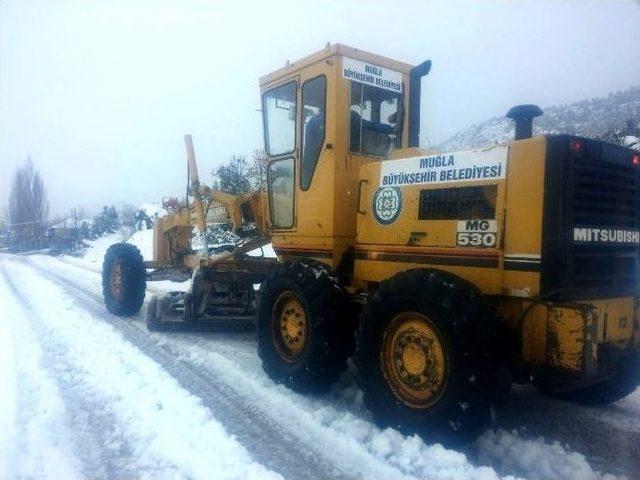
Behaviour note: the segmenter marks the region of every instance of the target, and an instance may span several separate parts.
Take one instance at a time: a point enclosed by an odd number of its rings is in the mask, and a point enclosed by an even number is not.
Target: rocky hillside
[[[544,115],[534,120],[534,134],[561,133],[575,134],[593,138],[599,138],[640,149],[640,93],[640,85],[624,91],[612,93],[605,97],[594,98],[573,103],[543,108]],[[514,138],[514,126],[512,121],[504,117],[495,117],[462,130],[438,146],[439,150],[450,151],[504,142]]]

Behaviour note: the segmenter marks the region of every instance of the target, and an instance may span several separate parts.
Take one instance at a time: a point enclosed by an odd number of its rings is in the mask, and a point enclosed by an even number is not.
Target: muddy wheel
[[[140,310],[145,296],[146,282],[146,273],[142,256],[135,246],[125,243],[119,243],[110,246],[105,255],[102,272],[103,297],[108,311],[119,316],[127,316],[135,314]]]
[[[283,264],[273,271],[261,287],[259,316],[256,328],[258,351],[265,371],[276,381],[298,391],[317,391],[326,389],[337,380],[338,376],[346,367],[346,361],[353,349],[353,323],[346,317],[349,310],[347,296],[337,279],[327,267],[321,263],[306,259]]]
[[[354,358],[365,405],[371,410],[377,423],[382,426],[397,428],[408,434],[418,433],[430,439],[452,445],[458,445],[474,439],[490,421],[491,396],[499,396],[504,388],[495,376],[499,362],[494,354],[495,318],[482,294],[472,285],[450,274],[431,270],[412,270],[401,273],[382,283],[364,308],[357,334],[357,349]]]

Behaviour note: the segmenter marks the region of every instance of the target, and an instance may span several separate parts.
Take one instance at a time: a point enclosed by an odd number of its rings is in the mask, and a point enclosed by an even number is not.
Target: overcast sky
[[[46,180],[52,212],[61,213],[76,205],[93,210],[106,203],[159,201],[162,196],[183,194],[185,181],[183,134],[193,134],[202,177],[210,181],[210,169],[233,154],[247,154],[262,145],[259,105],[258,77],[324,47],[327,41],[343,43],[414,64],[430,57],[434,66],[423,82],[422,144],[437,144],[460,129],[490,117],[504,114],[511,105],[537,102],[541,107],[602,95],[640,83],[640,4],[636,1],[402,1],[263,1],[145,0],[114,1],[0,0],[0,206],[6,206],[11,176],[17,164],[30,155]]]

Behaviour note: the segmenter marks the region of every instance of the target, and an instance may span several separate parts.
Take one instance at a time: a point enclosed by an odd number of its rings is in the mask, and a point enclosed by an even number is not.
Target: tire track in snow
[[[58,313],[58,319],[81,318],[72,322],[73,331],[56,338],[55,325],[39,328],[39,338],[47,338],[41,345],[47,350],[60,373],[69,377],[71,391],[65,391],[65,399],[79,407],[82,414],[88,415],[90,431],[98,434],[93,441],[103,453],[95,462],[89,464],[96,469],[86,472],[88,478],[144,478],[173,479],[190,478],[276,479],[281,477],[249,459],[247,454],[199,404],[199,400],[181,390],[177,391],[175,382],[157,365],[105,325],[100,326],[105,336],[106,352],[112,352],[109,360],[102,353],[86,350],[101,340],[81,341],[82,346],[78,350],[73,344],[75,338],[82,339],[82,324],[87,322],[86,314],[70,310],[68,315]],[[0,262],[0,276],[4,277],[18,303],[33,317],[42,316],[42,305],[37,305],[20,280],[16,284],[6,270],[4,262]],[[102,369],[103,375],[109,367],[124,367],[123,371],[117,368],[112,375],[120,374],[123,379],[116,388],[108,383],[109,377],[96,379],[93,369],[105,360],[108,366]],[[191,413],[185,422],[175,410],[177,403]],[[185,445],[185,427],[192,429],[188,432],[202,440],[191,439]],[[194,441],[211,448],[204,452],[194,447]],[[139,405],[150,407],[148,415],[139,411]],[[79,441],[77,450],[80,454],[87,445]],[[56,289],[51,280],[42,279]],[[159,403],[150,405],[159,396]],[[170,397],[162,397],[161,393],[168,393]],[[134,409],[129,411],[126,407],[135,405]],[[117,436],[110,435],[109,431],[115,431]],[[40,319],[44,325],[49,319]],[[66,475],[58,478],[76,478]],[[173,428],[183,428],[172,433]],[[104,382],[96,389],[96,383]],[[69,305],[73,300],[65,299]],[[205,456],[212,456],[209,462]],[[152,381],[145,377],[145,372]]]
[[[45,369],[51,378],[40,378],[38,387],[32,386],[33,390],[45,388],[50,391],[50,398],[42,400],[54,402],[61,398],[65,404],[62,408],[67,415],[73,417],[73,421],[67,421],[67,427],[73,429],[74,452],[82,463],[83,473],[89,478],[111,478],[115,476],[126,476],[133,477],[133,473],[127,469],[128,457],[132,449],[125,438],[114,427],[117,423],[114,415],[97,400],[86,394],[76,379],[78,372],[74,371],[72,366],[65,362],[64,347],[52,342],[45,344],[38,339],[49,337],[39,324],[31,319],[38,316],[30,308],[7,272],[4,265],[0,265],[0,275],[16,300],[21,300],[15,303],[23,313],[20,319],[13,319],[14,324],[20,322],[27,324],[21,327],[23,335],[29,335],[30,348],[38,350],[42,358],[37,366],[31,362],[30,370]],[[53,389],[63,392],[63,395],[53,394],[46,385],[46,381],[54,381],[56,385]],[[32,398],[24,397],[24,393],[18,396],[18,410],[22,404],[27,405]],[[41,410],[45,411],[49,409],[50,405],[43,405]],[[18,439],[22,442],[27,441],[25,437]],[[30,335],[23,331],[27,329],[31,331]],[[52,472],[41,472],[49,476]],[[31,351],[26,355],[34,355]],[[27,445],[28,450],[34,448]],[[61,434],[59,429],[55,434]],[[59,422],[64,420],[58,417]],[[20,347],[24,347],[22,341]]]
[[[39,342],[15,297],[3,298],[0,307],[0,363],[0,380],[2,384],[0,422],[0,478],[43,479],[82,478],[83,460],[76,455],[77,437],[71,434],[70,410],[56,382],[45,368],[46,360]],[[0,268],[0,291],[7,292],[10,288]],[[28,409],[20,408],[28,404]]]
[[[114,326],[124,337],[161,366],[180,383],[182,387],[201,399],[204,405],[210,408],[215,415],[217,420],[247,448],[255,460],[288,478],[295,479],[314,479],[321,478],[342,479],[357,478],[357,476],[347,475],[336,468],[327,456],[307,448],[298,438],[271,421],[232,388],[206,372],[195,369],[183,362],[176,361],[175,354],[159,346],[150,340],[147,335],[120,318],[108,314],[102,305],[102,300],[64,278],[39,269],[38,273],[50,281],[56,282],[75,297],[74,302],[93,316]],[[397,471],[383,468],[380,473],[392,478],[401,478]],[[16,290],[16,294],[21,301],[28,304],[30,300]]]

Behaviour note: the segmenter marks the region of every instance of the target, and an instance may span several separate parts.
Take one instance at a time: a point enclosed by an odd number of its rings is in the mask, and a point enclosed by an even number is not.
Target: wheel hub
[[[274,305],[274,325],[273,334],[276,347],[281,356],[288,361],[294,361],[300,356],[306,344],[307,332],[307,321],[305,311],[301,302],[293,292],[285,292],[279,296]]]
[[[381,355],[381,361],[384,374],[394,394],[407,405],[417,408],[426,408],[437,402],[445,388],[448,372],[445,351],[441,337],[434,324],[424,315],[412,312],[397,315],[385,330]]]

